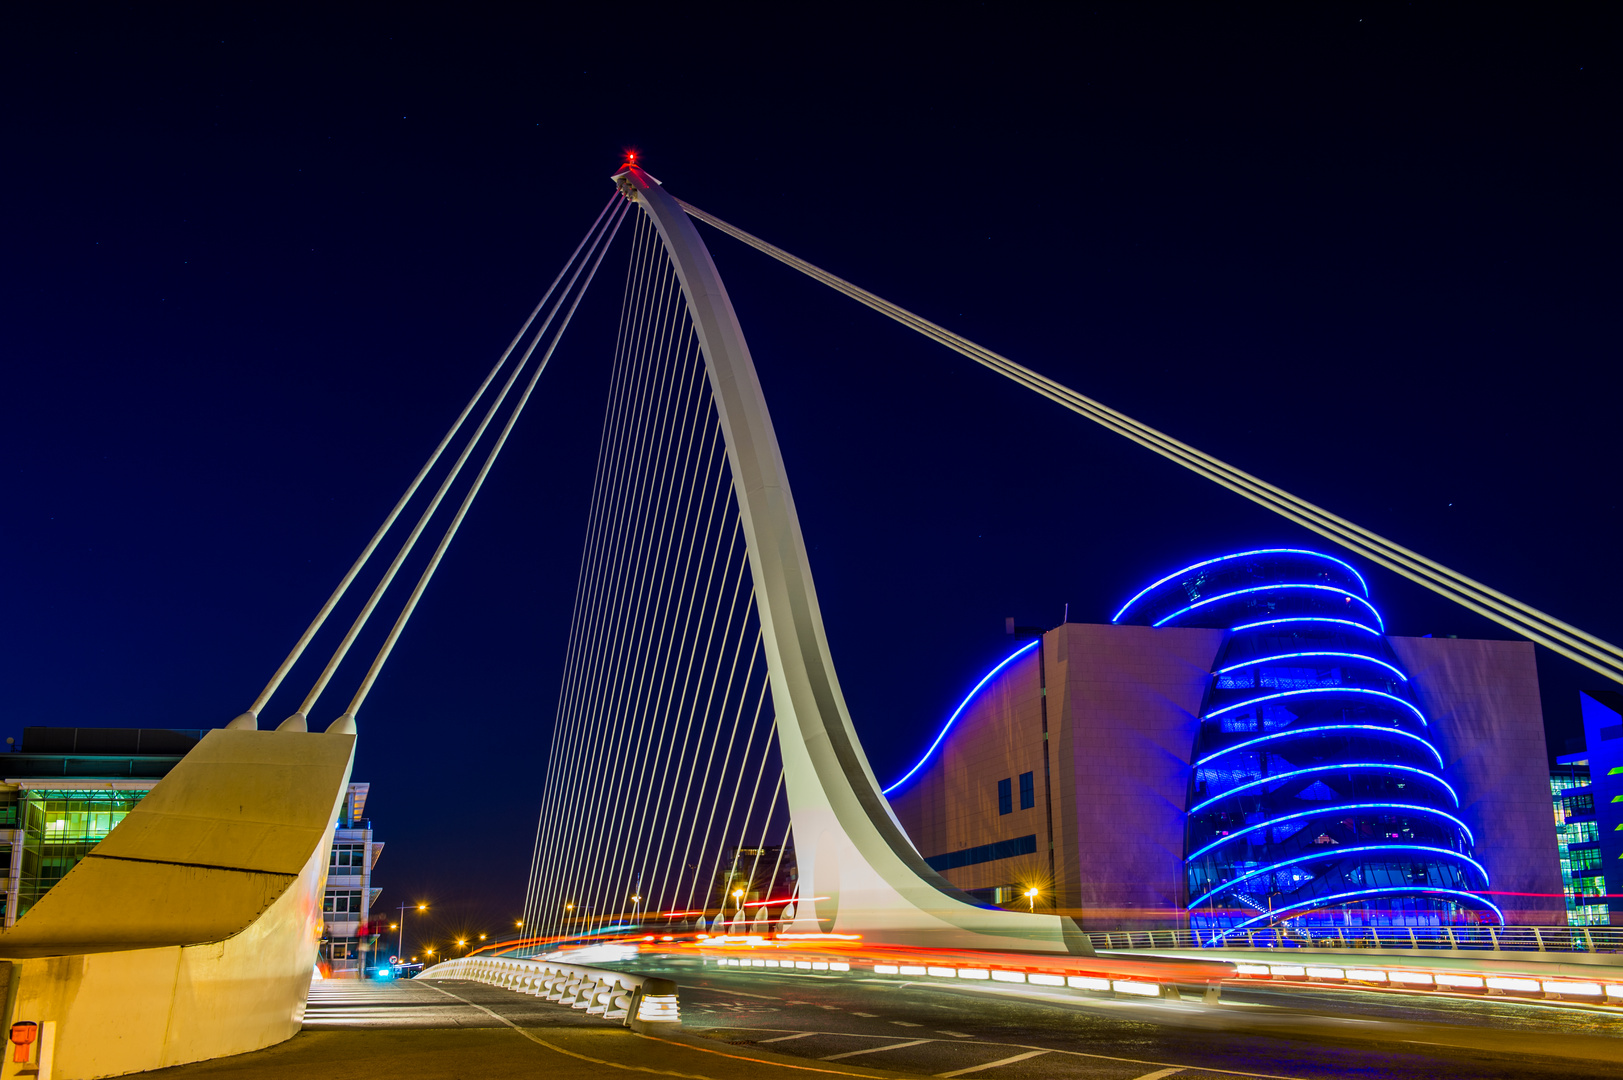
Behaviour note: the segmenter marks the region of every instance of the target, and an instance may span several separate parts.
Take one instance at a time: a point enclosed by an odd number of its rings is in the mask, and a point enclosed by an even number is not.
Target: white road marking
[[[1152,1072],[1133,1079],[1135,1080],[1161,1080],[1186,1070],[1182,1068],[1168,1068]]]
[[[1045,1050],[1034,1050],[1001,1059],[957,1070],[936,1074],[939,1077],[958,1077],[993,1068],[1023,1061],[1050,1052]],[[1150,1077],[1161,1077],[1166,1073],[1154,1073]],[[1139,1080],[1151,1080],[1148,1076]]]
[[[833,1061],[851,1057],[912,1047],[933,1041],[926,1039],[919,1039],[892,1044],[884,1046],[868,1048],[836,1054],[821,1058],[825,1061]]]
[[[679,984],[680,989],[703,991],[723,995],[731,995],[755,998],[765,1000],[777,1001],[782,999],[772,996],[749,993],[728,988],[713,987],[683,984]]]
[[[853,1012],[851,1015],[868,1018],[872,1018],[877,1016],[877,1014],[862,1012]]]
[[[804,1038],[819,1033],[813,1032],[800,1032],[792,1034],[781,1036],[769,1039],[758,1040],[758,1044],[774,1043],[794,1040]]]
[[[917,1023],[904,1021],[894,1021],[890,1021],[893,1025],[911,1027],[921,1027],[922,1025]]]

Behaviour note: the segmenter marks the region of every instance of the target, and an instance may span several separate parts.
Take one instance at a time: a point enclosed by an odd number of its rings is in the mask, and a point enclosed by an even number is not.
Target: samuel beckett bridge
[[[1349,555],[1400,574],[1612,680],[1623,682],[1623,650],[1266,482],[835,276],[675,197],[632,160],[613,176],[616,191],[325,604],[245,712],[204,739],[109,836],[0,938],[10,965],[11,1019],[39,1025],[32,1037],[58,1077],[115,1075],[253,1050],[289,1039],[305,1022],[327,856],[367,697],[614,246],[628,249],[613,367],[523,921],[527,936],[427,970],[411,993],[440,993],[513,1027],[490,994],[527,995],[606,1019],[653,1027],[682,1015],[672,974],[699,983],[687,1014],[703,1015],[708,999],[780,1001],[776,980],[807,980],[856,1018],[864,989],[938,984],[1031,1004],[1090,994],[1138,1008],[1172,1000],[1215,1009],[1225,984],[1322,995],[1334,990],[1510,995],[1515,1001],[1623,1002],[1623,983],[1583,965],[1623,946],[1611,929],[1510,925],[1472,851],[1477,844],[1409,677],[1420,653],[1393,653],[1361,575],[1341,557],[1276,548],[1193,565],[1141,591],[1108,629],[1207,644],[1183,717],[1205,727],[1176,767],[1206,835],[1189,859],[1188,911],[1163,926],[1085,899],[1086,867],[1064,887],[1067,835],[1051,814],[1031,835],[951,852],[925,849],[869,765],[833,665],[790,481],[744,331],[697,225],[739,241],[1064,407],[1304,527]],[[1040,679],[1041,756],[997,783],[998,815],[1026,810],[1058,801],[1048,733],[1060,669],[1090,648],[1070,625],[1066,645],[1042,631],[1000,667]],[[861,1030],[793,1030],[732,1039],[833,1060],[947,1044],[992,1048],[948,1075],[995,1072],[1061,1049],[1005,1046],[955,1029],[883,1046]],[[1267,864],[1206,854],[1249,831],[1252,851],[1279,823],[1218,805],[1223,797],[1290,784],[1292,796],[1335,809],[1302,835],[1321,847]],[[312,731],[318,703],[421,539],[437,543],[346,706]],[[391,536],[395,551],[311,687],[285,720],[264,723],[269,702]],[[1400,812],[1405,823],[1357,849],[1403,848],[1406,877],[1379,878],[1370,860],[1315,874],[1341,891],[1274,903],[1367,816]],[[1331,731],[1380,758],[1326,758],[1286,773],[1255,744]],[[1005,858],[1028,858],[1049,886],[1013,894],[948,875]],[[1268,681],[1283,660],[1336,657],[1334,684]],[[1372,898],[1419,917],[1381,925],[1308,919],[1314,912],[1366,910]],[[1335,724],[1304,706],[1283,721],[1269,708],[1338,693]],[[1263,592],[1272,617],[1252,624],[1231,617]],[[1131,1069],[1152,1061],[1088,1053]],[[1189,771],[1232,751],[1222,770]]]

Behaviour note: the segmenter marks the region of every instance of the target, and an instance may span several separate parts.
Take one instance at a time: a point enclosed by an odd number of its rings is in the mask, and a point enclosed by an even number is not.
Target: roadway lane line
[[[934,1075],[938,1077],[948,1078],[962,1076],[1001,1066],[1007,1065],[1030,1059],[1049,1052],[1045,1050],[1034,1050],[978,1065]],[[1162,1072],[1154,1073],[1147,1077],[1139,1078],[1139,1080],[1152,1080],[1180,1070],[1167,1070]]]
[[[939,1030],[938,1033],[948,1035],[957,1038],[973,1038],[974,1036],[970,1034],[946,1030]]]
[[[795,1040],[807,1037],[819,1033],[807,1031],[783,1036],[776,1037],[771,1039],[757,1040],[757,1045]]]
[[[1027,1051],[1000,1062],[993,1062],[936,1076],[965,1075],[1008,1062],[1015,1062],[1046,1054],[1051,1054],[1137,1065],[1162,1066],[1159,1070],[1133,1078],[1133,1080],[1154,1080],[1191,1070],[1228,1077],[1241,1077],[1256,1080],[1300,1080],[1302,1078],[1193,1064],[1181,1066],[1173,1066],[1151,1061],[1062,1049],[1032,1047],[1028,1045],[988,1039],[981,1039],[972,1043],[954,1045],[1018,1048]],[[887,1036],[833,1031],[804,1031],[793,1033],[792,1038],[817,1035],[840,1038],[863,1039],[881,1039]],[[740,1032],[744,1033],[782,1031],[787,1029],[742,1027],[730,1025],[721,1025],[707,1030]],[[860,1052],[865,1053],[897,1048],[893,1045]],[[778,1039],[755,1041],[755,1045],[765,1042],[785,1041]],[[912,1045],[940,1040],[922,1039]],[[687,1033],[697,1035],[696,1030]]]
[[[574,1052],[549,1042],[485,1007],[453,993],[428,981],[423,985],[485,1013],[537,1045],[575,1059],[624,1071],[676,1077],[682,1080],[715,1080],[700,1074],[693,1074],[614,1062]],[[845,1076],[860,1077],[864,1075],[758,1059],[656,1037],[639,1032],[632,1032],[636,1037],[660,1043],[667,1047],[687,1049],[735,1060],[770,1066],[781,1069]]]
[[[927,1039],[918,1039],[877,1047],[868,1048],[827,1056],[820,1059],[826,1061],[834,1061],[851,1057],[911,1047],[934,1041]]]
[[[782,999],[777,997],[709,986],[679,984],[680,989],[700,991],[726,995],[728,994],[765,1000],[777,1001]]]

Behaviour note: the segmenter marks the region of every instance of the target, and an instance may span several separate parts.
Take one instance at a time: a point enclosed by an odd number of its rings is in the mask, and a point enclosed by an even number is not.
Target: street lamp
[[[741,887],[733,890],[732,894],[738,906],[734,919],[741,920],[744,910],[744,902],[743,904],[744,891]]]
[[[398,925],[390,927],[398,930],[397,945],[397,955],[403,953],[403,934],[404,912],[410,905],[403,903],[397,908],[400,912]],[[419,913],[426,912],[427,907],[426,903],[418,903],[415,908]]]
[[[1039,895],[1039,890],[1033,886],[1027,890],[1024,895],[1028,898],[1030,909],[1034,913],[1035,898]]]
[[[630,898],[633,904],[633,915],[634,921],[639,921],[638,918],[639,913],[638,906],[642,898],[640,895],[632,895]]]

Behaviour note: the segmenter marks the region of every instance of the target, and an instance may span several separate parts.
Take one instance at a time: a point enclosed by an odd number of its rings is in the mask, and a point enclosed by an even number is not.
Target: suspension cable
[[[678,199],[686,213],[951,349],[1306,528],[1456,602],[1615,681],[1623,682],[1623,648],[1601,639],[1296,496],[975,343]]]

